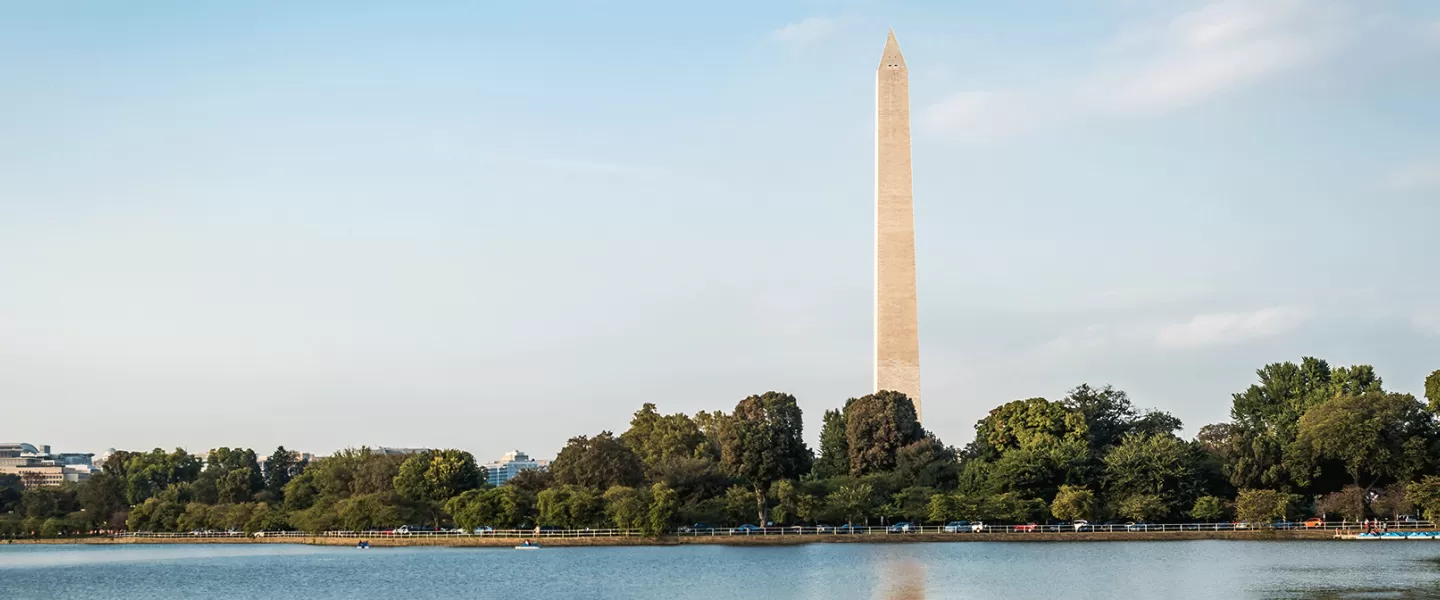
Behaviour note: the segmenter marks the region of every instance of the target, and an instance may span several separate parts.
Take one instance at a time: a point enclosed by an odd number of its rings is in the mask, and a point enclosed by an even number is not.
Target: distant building
[[[106,461],[118,451],[114,448],[107,448],[106,450],[100,453],[93,460],[93,465],[96,467],[102,467]]]
[[[19,475],[25,488],[56,486],[69,482],[79,482],[88,479],[94,468],[91,463],[92,454],[74,453],[65,453],[52,456],[48,445],[38,447],[28,443],[0,443],[0,474]]]
[[[497,461],[483,465],[487,469],[488,483],[493,486],[499,486],[522,471],[527,470],[547,470],[550,461],[532,459],[521,451],[515,450],[505,454]]]

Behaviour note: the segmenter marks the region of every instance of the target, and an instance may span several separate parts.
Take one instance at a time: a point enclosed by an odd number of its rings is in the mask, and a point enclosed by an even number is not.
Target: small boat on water
[[[538,544],[527,541],[522,544],[513,547],[518,550],[537,550],[542,547]]]
[[[360,541],[357,545],[358,550],[359,549],[367,549],[371,546],[370,545],[368,541]]]

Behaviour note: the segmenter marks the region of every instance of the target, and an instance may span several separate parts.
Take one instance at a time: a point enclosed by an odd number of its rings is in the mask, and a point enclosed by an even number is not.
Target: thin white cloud
[[[1305,308],[1280,306],[1250,312],[1198,314],[1186,322],[1162,326],[1157,332],[1156,341],[1161,346],[1179,348],[1225,345],[1272,337],[1298,328],[1314,317],[1313,311]]]
[[[1427,189],[1440,188],[1440,158],[1434,158],[1414,162],[1395,169],[1385,177],[1384,184],[1386,188],[1395,191],[1406,192]]]
[[[785,25],[771,32],[770,38],[776,41],[803,44],[816,42],[824,39],[835,33],[838,25],[834,19],[823,17],[809,17],[801,21]]]
[[[1120,32],[1111,44],[1110,58],[1089,67],[1074,79],[1007,90],[964,90],[923,110],[922,123],[962,138],[987,138],[1084,119],[1146,117],[1182,109],[1249,88],[1283,73],[1310,65],[1341,48],[1359,27],[1346,0],[1219,0],[1155,25]]]

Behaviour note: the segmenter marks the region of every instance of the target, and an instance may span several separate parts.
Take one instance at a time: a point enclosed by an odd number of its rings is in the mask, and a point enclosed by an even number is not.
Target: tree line
[[[1193,439],[1181,438],[1181,421],[1166,412],[1138,409],[1124,391],[1081,384],[1056,401],[1038,397],[1009,402],[992,410],[975,425],[975,440],[961,449],[946,445],[918,422],[912,401],[898,392],[883,391],[850,400],[823,415],[817,450],[804,442],[802,413],[793,396],[773,391],[743,399],[729,411],[662,414],[654,404],[643,404],[620,435],[607,431],[570,438],[546,471],[525,471],[498,487],[487,486],[485,471],[468,452],[447,448],[403,456],[350,448],[310,463],[280,446],[261,464],[254,450],[218,448],[202,461],[184,451],[116,452],[87,482],[26,490],[15,476],[0,476],[0,536],[61,535],[98,530],[160,531],[221,530],[372,530],[421,523],[442,527],[511,529],[536,527],[643,529],[655,534],[683,525],[945,522],[958,519],[1013,523],[1059,520],[1210,521],[1233,519],[1254,522],[1315,516],[1353,520],[1420,513],[1440,518],[1440,370],[1425,379],[1426,404],[1409,394],[1387,391],[1375,370],[1367,365],[1333,368],[1324,360],[1309,358],[1261,367],[1257,382],[1231,397],[1231,421],[1202,427]]]

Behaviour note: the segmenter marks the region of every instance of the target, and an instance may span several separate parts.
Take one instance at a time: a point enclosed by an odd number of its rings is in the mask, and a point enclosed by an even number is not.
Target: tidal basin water
[[[1188,542],[821,544],[787,547],[730,547],[718,546],[509,549],[431,548],[346,548],[272,544],[216,545],[37,546],[0,544],[0,600],[316,599],[741,599],[973,599],[1154,598],[1238,599],[1249,598],[1440,598],[1440,541],[1306,542]]]

